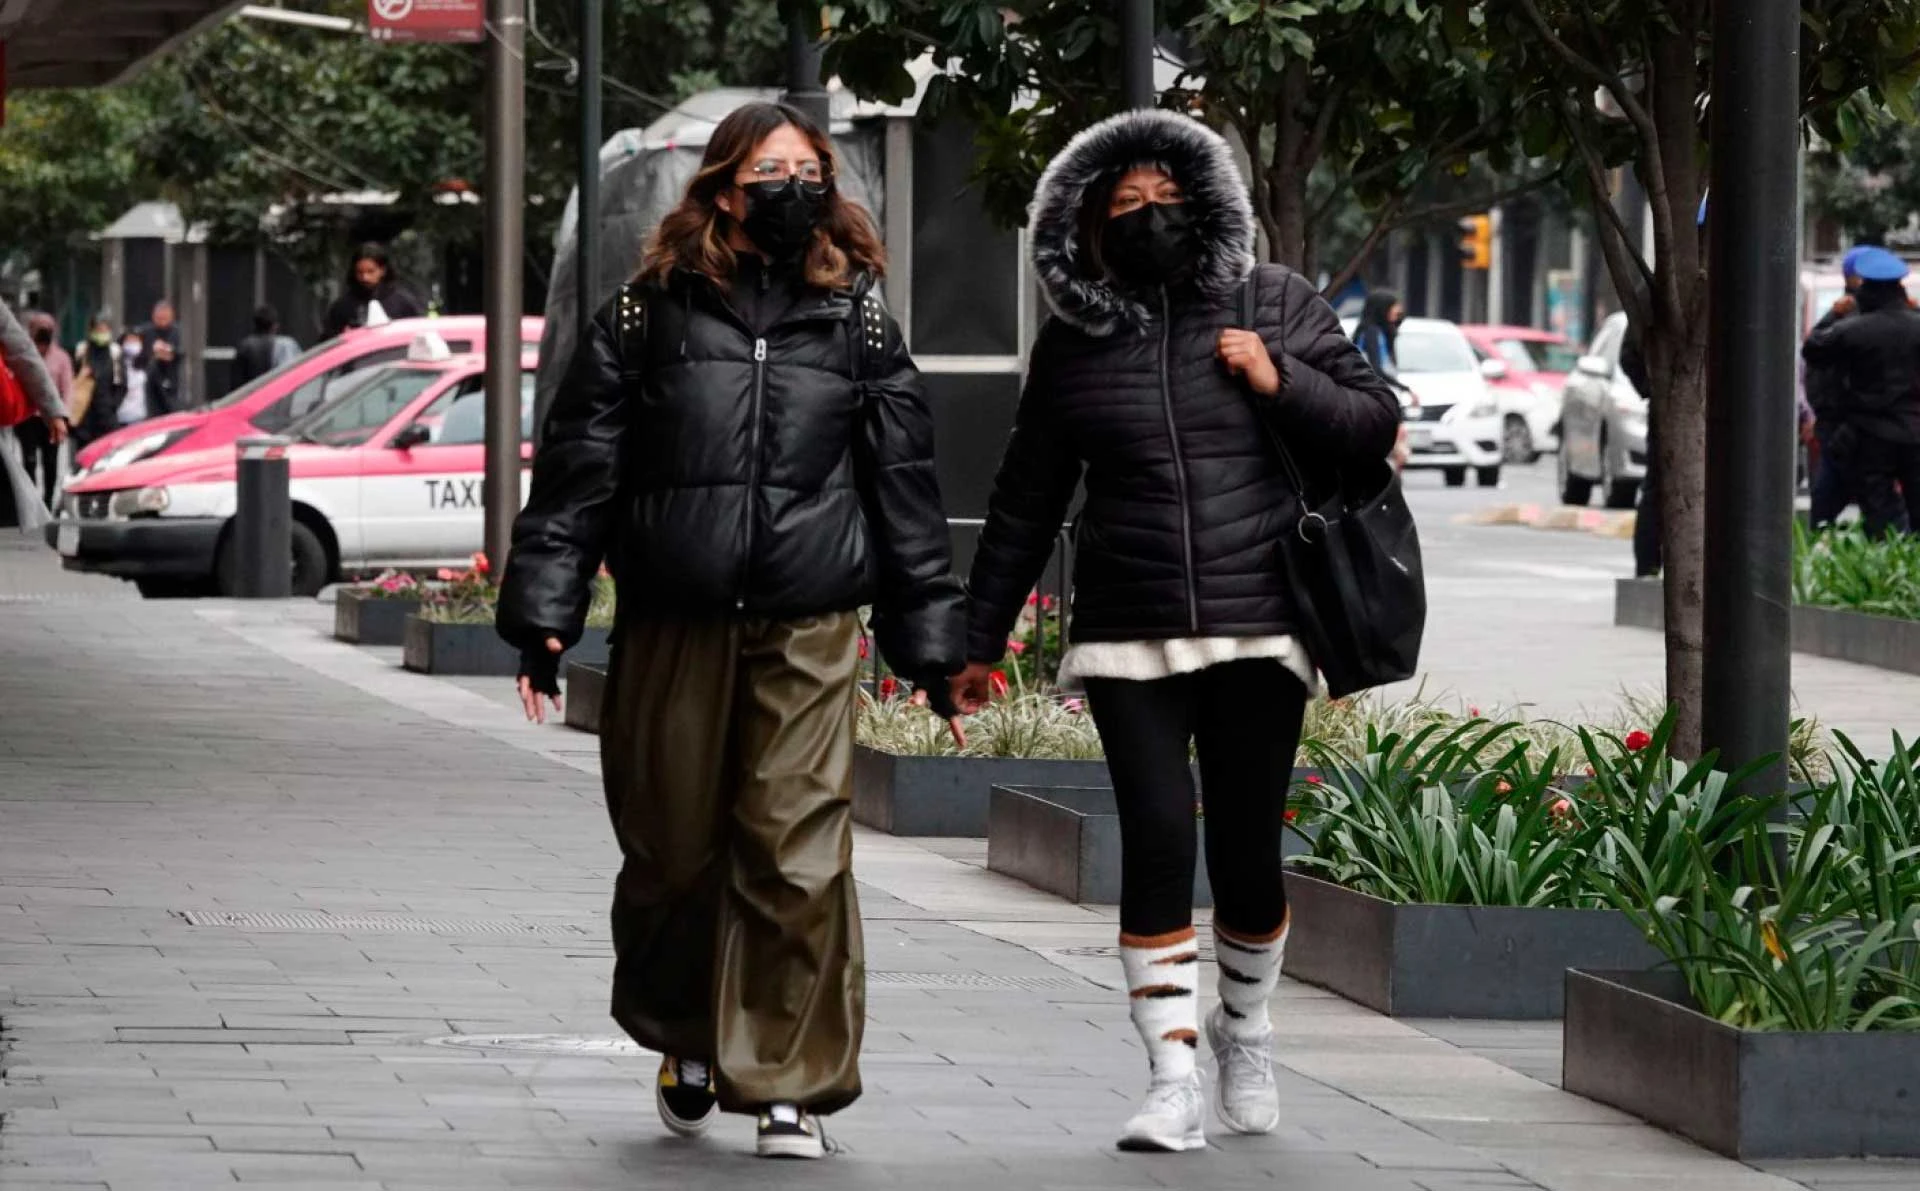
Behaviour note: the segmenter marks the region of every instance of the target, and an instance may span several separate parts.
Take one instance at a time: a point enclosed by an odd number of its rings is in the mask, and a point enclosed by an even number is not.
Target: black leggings
[[[1196,797],[1189,760],[1191,745],[1196,746],[1205,801],[1207,867],[1215,902],[1215,920],[1239,934],[1263,938],[1279,928],[1287,910],[1281,871],[1285,806],[1307,698],[1302,682],[1276,660],[1254,659],[1221,664],[1195,672],[1149,681],[1089,678],[1086,682],[1091,711],[1108,758],[1123,838],[1121,930],[1128,935],[1158,936],[1191,926],[1196,853]]]

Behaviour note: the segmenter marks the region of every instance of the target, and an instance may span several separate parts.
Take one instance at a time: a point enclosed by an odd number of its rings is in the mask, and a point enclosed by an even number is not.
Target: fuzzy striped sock
[[[1198,1037],[1198,947],[1192,926],[1176,932],[1155,936],[1121,935],[1121,955],[1130,997],[1131,1017],[1147,1049],[1154,1083],[1191,1080],[1195,1069]]]
[[[1290,921],[1290,909],[1278,929],[1264,936],[1248,936],[1237,934],[1216,921],[1213,926],[1219,975],[1218,987],[1227,1034],[1239,1041],[1260,1041],[1271,1031],[1269,1003],[1277,985]]]

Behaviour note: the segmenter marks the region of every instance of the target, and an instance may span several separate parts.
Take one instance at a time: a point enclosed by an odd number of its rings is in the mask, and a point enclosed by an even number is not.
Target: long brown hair
[[[723,119],[710,137],[700,167],[677,206],[663,218],[646,247],[640,271],[641,279],[664,287],[677,269],[692,269],[725,286],[737,268],[736,254],[727,239],[729,217],[716,206],[720,195],[735,185],[734,177],[757,145],[782,126],[792,125],[808,140],[832,179],[838,177],[838,160],[829,137],[805,114],[786,104],[758,102],[743,105]],[[844,196],[836,182],[830,183],[824,215],[804,258],[804,277],[809,284],[823,288],[844,287],[861,271],[880,278],[886,267],[886,254],[867,210]]]

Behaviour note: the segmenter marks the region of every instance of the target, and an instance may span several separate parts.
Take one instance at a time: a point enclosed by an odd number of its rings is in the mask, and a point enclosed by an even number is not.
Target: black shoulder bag
[[[1297,634],[1324,679],[1330,696],[1337,698],[1412,677],[1416,671],[1426,615],[1423,569],[1416,527],[1396,471],[1386,458],[1342,466],[1334,493],[1316,502],[1269,413],[1260,407],[1261,398],[1251,394],[1257,416],[1298,499],[1300,515],[1292,531],[1283,535],[1277,547],[1278,563],[1293,603]],[[1257,271],[1242,286],[1240,320],[1245,329],[1255,330]]]

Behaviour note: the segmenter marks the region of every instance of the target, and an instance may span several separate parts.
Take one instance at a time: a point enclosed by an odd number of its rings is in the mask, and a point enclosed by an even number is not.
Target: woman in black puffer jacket
[[[704,1131],[715,1108],[759,1113],[762,1155],[818,1157],[824,1142],[817,1119],[860,1094],[857,1062],[864,1020],[860,923],[850,865],[852,722],[862,605],[872,604],[879,647],[897,672],[919,680],[939,708],[964,660],[962,603],[934,472],[930,411],[900,333],[871,291],[885,258],[868,216],[834,189],[831,142],[797,110],[750,103],[720,123],[682,203],[661,222],[638,281],[600,313],[574,359],[549,417],[502,585],[498,629],[522,651],[521,699],[538,719],[541,695],[556,696],[558,653],[580,637],[593,578],[605,555],[618,582],[619,605],[601,733],[605,792],[625,858],[613,904],[614,1016],[642,1045],[663,1052],[657,1106],[674,1133]]]
[[[1220,1069],[1217,1111],[1238,1132],[1269,1132],[1279,1121],[1266,1002],[1275,988],[1288,921],[1280,869],[1285,800],[1314,665],[1299,644],[1275,545],[1298,519],[1298,504],[1261,419],[1288,445],[1310,491],[1327,492],[1349,461],[1376,464],[1393,448],[1399,405],[1309,282],[1282,266],[1255,266],[1253,212],[1228,144],[1195,120],[1168,112],[1136,112],[1111,119],[1080,134],[1043,174],[1032,210],[1032,259],[1056,317],[1041,332],[972,571],[968,670],[953,686],[962,705],[976,706],[1083,477],[1087,496],[1078,523],[1067,677],[1083,680],[1108,758],[1123,832],[1122,950],[1135,1021],[1153,1064],[1149,1097],[1121,1136],[1123,1149],[1187,1150],[1205,1145],[1197,1073],[1197,947],[1191,906],[1196,847],[1195,797],[1188,758],[1195,744],[1205,793],[1207,864],[1214,895],[1222,1006],[1207,1024]],[[1254,326],[1240,326],[1249,301]]]

